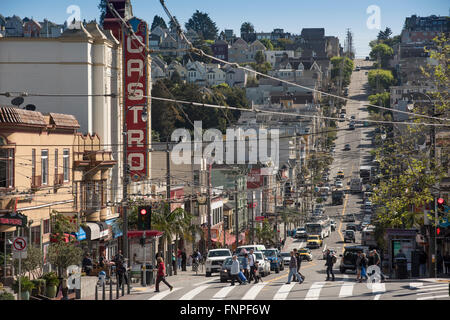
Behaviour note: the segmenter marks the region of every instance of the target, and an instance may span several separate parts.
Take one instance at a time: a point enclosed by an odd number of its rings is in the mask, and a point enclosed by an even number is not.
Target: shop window
[[[9,148],[7,149],[0,149],[0,188],[13,188],[14,186],[14,149]]]
[[[41,153],[41,173],[42,185],[47,185],[48,183],[48,173],[49,169],[48,162],[48,150],[42,150]]]

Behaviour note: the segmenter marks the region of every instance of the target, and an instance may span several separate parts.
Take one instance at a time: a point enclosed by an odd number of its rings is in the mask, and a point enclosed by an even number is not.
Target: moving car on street
[[[226,282],[231,279],[230,270],[231,272],[232,259],[233,258],[229,257],[225,259],[221,267],[220,272],[220,282]],[[238,256],[238,260],[241,266],[243,264],[244,258],[243,256]]]
[[[355,231],[353,230],[346,230],[345,232],[344,239],[344,243],[348,242],[347,241],[355,243]]]
[[[307,242],[307,248],[317,248],[321,247],[323,243],[319,235],[308,235]]]
[[[332,193],[332,205],[341,205],[343,204],[344,192],[343,190],[334,190]]]
[[[245,245],[243,246],[239,246],[236,251],[235,254],[238,255],[242,255],[245,253],[243,252],[249,253],[252,248],[255,251],[259,251],[264,250],[267,248],[263,245]]]
[[[355,222],[355,218],[353,214],[346,214],[348,215],[344,215],[343,223],[344,222]]]
[[[299,248],[298,251],[302,259],[302,260],[311,261],[313,260],[313,257],[310,249],[306,248]]]
[[[208,252],[208,255],[205,263],[206,273],[206,277],[210,277],[213,272],[220,272],[221,268],[222,265],[226,258],[231,257],[232,257],[231,251],[228,249],[213,249]]]
[[[270,274],[271,269],[270,268],[270,262],[267,257],[266,257],[262,251],[255,251],[254,253],[259,264],[259,271],[261,276],[264,277]]]
[[[284,270],[284,265],[282,259],[282,258],[278,249],[272,248],[271,249],[267,249],[262,251],[269,261],[270,263],[270,270],[275,272],[278,273],[283,270]]]
[[[289,265],[290,259],[291,259],[290,252],[281,252],[281,256],[283,260],[283,264],[285,265]]]
[[[334,220],[330,220],[330,223],[331,231],[335,231],[336,229],[336,222]]]
[[[351,149],[351,148],[350,144],[345,144],[344,149],[346,151],[352,150]]]
[[[307,238],[307,233],[305,228],[303,227],[299,227],[296,229],[295,238],[301,239],[302,238]]]
[[[337,173],[337,179],[344,179],[345,176],[343,171],[341,170],[340,169]]]
[[[342,180],[336,180],[335,183],[335,187],[338,188],[343,188],[343,184]]]

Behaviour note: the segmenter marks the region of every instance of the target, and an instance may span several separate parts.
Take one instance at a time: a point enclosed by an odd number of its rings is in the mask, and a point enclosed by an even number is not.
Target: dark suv
[[[341,256],[340,271],[341,273],[345,273],[347,269],[348,270],[356,271],[356,265],[357,253],[358,251],[362,251],[364,253],[368,254],[368,249],[370,249],[366,246],[347,246],[345,249],[343,256],[341,253],[340,258]]]

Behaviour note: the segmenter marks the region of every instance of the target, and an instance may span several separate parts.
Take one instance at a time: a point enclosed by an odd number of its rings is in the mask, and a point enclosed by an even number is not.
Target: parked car
[[[343,188],[343,182],[340,180],[336,180],[335,183],[335,187],[338,188]]]
[[[352,115],[351,118],[353,120],[355,120],[356,119],[354,115]]]
[[[225,259],[229,257],[232,257],[231,251],[228,249],[213,249],[208,252],[207,258],[205,263],[206,275],[208,277],[210,277],[213,272],[220,272],[221,268],[222,265]]]
[[[220,282],[226,282],[231,279],[230,270],[231,272],[232,258],[230,257],[228,258],[226,258],[223,263],[220,270]],[[243,256],[238,256],[238,260],[241,266],[243,264],[244,258]]]
[[[298,251],[302,259],[302,260],[311,261],[313,260],[313,257],[310,249],[308,248],[299,248]]]
[[[270,270],[279,273],[280,269],[282,272],[284,269],[284,265],[279,250],[274,248],[270,248],[272,249],[267,249],[262,251],[267,258],[270,262]]]
[[[366,214],[371,214],[373,211],[373,207],[371,206],[365,206],[363,212]]]
[[[309,235],[307,239],[307,248],[317,248],[321,247],[323,243],[319,235]]]
[[[307,236],[306,229],[302,227],[299,227],[296,229],[295,238],[307,238]]]
[[[291,257],[290,252],[281,252],[281,256],[283,260],[283,264],[285,265],[289,265],[289,264]]]
[[[355,124],[354,123],[350,123],[349,126],[349,130],[355,130]]]
[[[341,113],[339,117],[339,122],[344,122],[345,120],[346,114]]]
[[[352,150],[351,149],[351,148],[350,144],[345,144],[344,149],[346,151]]]
[[[356,267],[357,251],[361,251],[368,255],[368,249],[370,249],[366,246],[346,246],[343,254],[340,254],[341,259],[340,266],[340,272],[345,274],[346,270],[351,270],[356,271]]]
[[[267,257],[266,257],[262,251],[255,251],[254,253],[259,264],[259,271],[262,277],[264,277],[270,274],[271,269],[270,268],[270,262]]]

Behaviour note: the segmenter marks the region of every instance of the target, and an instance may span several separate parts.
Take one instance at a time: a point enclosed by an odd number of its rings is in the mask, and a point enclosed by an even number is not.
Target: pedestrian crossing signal
[[[138,224],[138,230],[151,230],[151,213],[152,207],[150,206],[142,206],[138,207]]]
[[[440,235],[441,230],[440,230],[439,226],[436,230],[436,234],[439,235]]]

